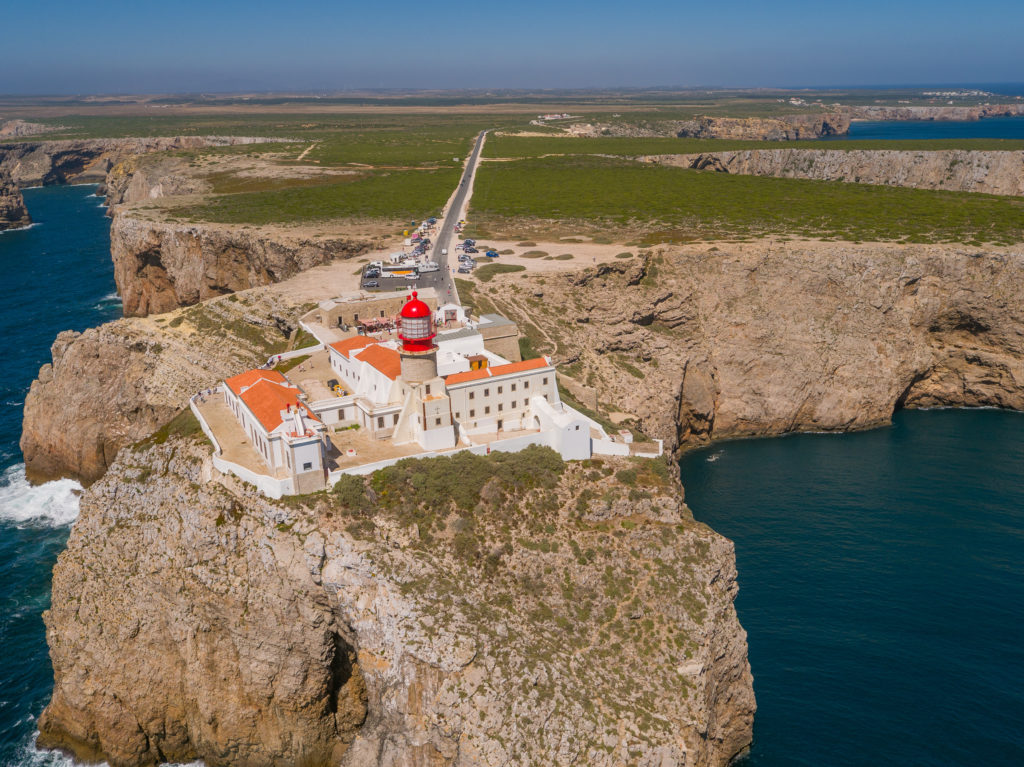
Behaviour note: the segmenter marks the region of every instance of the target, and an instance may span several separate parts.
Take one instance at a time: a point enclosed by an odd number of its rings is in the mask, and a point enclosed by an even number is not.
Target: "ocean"
[[[914,140],[937,139],[1011,139],[1024,140],[1024,117],[998,117],[969,122],[945,121],[852,121],[848,135],[832,137],[823,140]]]
[[[990,410],[899,413],[892,428],[841,436],[812,435],[723,444],[687,455],[680,467],[695,516],[736,541],[740,586],[737,609],[748,634],[758,705],[754,747],[746,767],[884,765],[1024,765],[1024,651],[1020,645],[1024,609],[1024,415]],[[5,275],[0,330],[8,341],[0,423],[0,639],[6,661],[0,668],[0,766],[69,765],[69,760],[32,749],[35,721],[48,699],[53,681],[40,614],[49,603],[50,573],[76,515],[78,483],[65,480],[33,488],[27,484],[17,445],[25,394],[58,331],[85,328],[118,317],[121,309],[113,287],[108,222],[91,187],[57,187],[25,191],[36,227],[0,235],[0,263]]]
[[[735,541],[740,588],[735,607],[747,632],[757,705],[752,752],[743,767],[845,766],[992,767],[1024,765],[1024,459],[1024,414],[989,410],[898,412],[891,428],[845,435],[805,435],[719,444],[684,456],[680,472],[694,517]]]
[[[0,337],[5,338],[5,374],[0,380],[0,624],[0,643],[6,659],[0,667],[0,766],[60,764],[68,760],[32,749],[35,721],[50,696],[52,672],[47,653],[41,613],[49,604],[51,571],[77,513],[79,484],[68,479],[33,488],[27,483],[18,445],[25,395],[40,366],[50,360],[49,348],[57,333],[65,329],[81,330],[120,316],[120,301],[115,293],[109,246],[109,222],[93,186],[67,186],[24,190],[24,198],[35,223],[31,228],[0,233],[0,269],[4,275],[0,316]]]

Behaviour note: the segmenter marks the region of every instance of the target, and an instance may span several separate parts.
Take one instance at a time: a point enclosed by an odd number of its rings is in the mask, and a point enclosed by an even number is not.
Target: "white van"
[[[433,262],[426,262],[419,265],[417,270],[421,273],[438,271],[440,267],[437,263]]]
[[[447,248],[443,248],[441,252],[442,257],[443,256],[447,256],[448,254],[448,250]]]

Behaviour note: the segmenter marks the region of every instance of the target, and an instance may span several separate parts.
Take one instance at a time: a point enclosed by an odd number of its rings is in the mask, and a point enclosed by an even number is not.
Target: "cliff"
[[[197,137],[188,137],[60,140],[8,143],[0,144],[0,172],[7,171],[19,187],[73,183],[103,182],[108,172],[119,162],[136,155],[165,151],[206,147],[270,142],[281,140],[249,137]]]
[[[129,209],[114,208],[110,237],[115,279],[126,317],[165,312],[209,298],[252,287],[278,282],[305,270],[337,259],[354,258],[367,252],[377,243],[373,240],[342,237],[306,237],[241,226],[207,224],[191,225],[142,219]]]
[[[8,229],[23,227],[31,224],[31,218],[25,205],[23,197],[19,188],[8,173],[0,168],[0,231]]]
[[[845,134],[849,131],[850,117],[842,113],[814,113],[810,114],[787,115],[771,118],[729,118],[704,116],[693,120],[679,121],[644,121],[637,123],[576,123],[568,125],[564,130],[570,135],[582,137],[612,136],[617,137],[670,137],[748,140],[790,140],[809,139]]]
[[[943,106],[876,106],[848,107],[843,110],[851,117],[855,119],[875,121],[910,121],[917,120],[940,121],[974,121],[991,117],[1009,117],[1024,116],[1024,104],[1017,104],[966,106],[947,105]]]
[[[1024,151],[975,151],[953,150],[935,151],[774,149],[716,152],[682,155],[660,155],[641,158],[645,162],[735,174],[823,180],[1020,196],[1024,196]]]
[[[267,297],[237,297],[212,301],[157,320],[119,320],[80,332],[68,331],[59,334],[52,347],[52,363],[42,366],[25,399],[21,444],[28,475],[36,481],[68,475],[89,483],[101,477],[122,447],[140,440],[171,419],[188,401],[189,396],[243,369],[264,363],[271,354],[283,350],[289,333],[297,326],[298,308],[280,304]]]
[[[53,606],[44,616],[55,674],[54,696],[39,721],[40,744],[122,767],[201,758],[207,765],[339,764],[343,767],[590,765],[724,766],[750,742],[754,704],[744,635],[733,609],[736,576],[732,544],[693,520],[663,463],[625,460],[568,465],[546,448],[516,455],[411,461],[368,479],[352,478],[337,492],[277,505],[213,471],[204,446],[171,437],[165,444],[124,452],[108,474],[84,494],[79,518],[54,571]]]
[[[762,242],[666,248],[639,258],[602,265],[584,272],[538,277],[502,276],[488,284],[488,300],[525,328],[545,329],[532,337],[535,347],[554,354],[562,373],[575,378],[582,395],[600,403],[600,410],[631,418],[648,436],[664,438],[669,448],[697,445],[713,439],[775,435],[801,430],[844,431],[884,425],[899,407],[978,406],[1024,409],[1024,300],[1018,287],[1024,280],[1024,252],[1019,247],[986,249],[952,246]],[[563,321],[568,306],[578,321]]]
[[[768,140],[772,141],[812,139],[849,133],[850,117],[840,113],[833,114],[815,113],[783,116],[775,118],[734,118],[704,117],[680,124],[676,136],[683,138],[730,139],[739,140]]]

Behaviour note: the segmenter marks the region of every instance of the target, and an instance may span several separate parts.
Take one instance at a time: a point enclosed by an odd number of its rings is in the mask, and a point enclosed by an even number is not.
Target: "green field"
[[[1012,243],[1024,241],[1024,198],[804,180],[741,176],[646,165],[613,158],[570,156],[484,164],[478,172],[472,206],[473,220],[485,230],[504,228],[515,233],[518,223],[551,221],[589,224],[604,229],[635,230],[656,241],[738,238],[769,234],[865,241],[880,240],[917,242]]]
[[[688,154],[706,152],[758,149],[869,150],[931,151],[957,149],[984,151],[1015,150],[1024,152],[1024,141],[992,139],[907,140],[891,141],[850,140],[804,141],[743,141],[712,139],[653,138],[629,138],[607,137],[584,138],[489,136],[485,144],[484,155],[490,158],[526,158],[557,154],[634,156],[664,154]]]
[[[248,224],[285,224],[351,218],[397,221],[418,220],[426,216],[438,214],[457,183],[461,172],[459,168],[451,167],[432,170],[415,170],[392,172],[374,170],[340,183],[211,196],[203,204],[175,207],[168,210],[169,216],[180,220]]]

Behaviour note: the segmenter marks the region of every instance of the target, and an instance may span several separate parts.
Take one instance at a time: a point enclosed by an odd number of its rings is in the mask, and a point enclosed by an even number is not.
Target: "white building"
[[[259,453],[273,474],[293,477],[296,492],[310,492],[324,487],[326,483],[326,434],[324,424],[301,400],[304,396],[300,390],[292,386],[283,375],[275,371],[251,370],[225,380],[224,392],[226,404],[238,420],[255,450]]]

